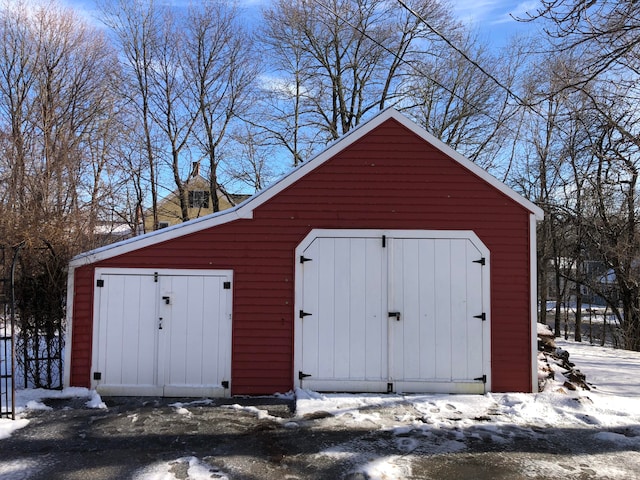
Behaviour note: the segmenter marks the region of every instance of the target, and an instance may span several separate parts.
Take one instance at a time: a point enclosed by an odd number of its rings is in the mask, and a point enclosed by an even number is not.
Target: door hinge
[[[301,255],[300,258],[300,263],[302,263],[302,264],[308,261],[312,261],[312,259],[311,258],[307,258]]]
[[[486,261],[485,257],[483,257],[478,260],[474,260],[473,263],[477,263],[483,266],[486,265]]]
[[[475,378],[472,380],[477,381],[481,381],[486,384],[487,380],[486,374],[485,374],[480,377]]]
[[[224,389],[228,389],[229,387],[229,381],[223,381],[222,380],[221,385]]]
[[[481,321],[486,321],[486,315],[484,312],[478,315],[476,315],[472,318],[477,318],[483,320]]]
[[[301,381],[305,378],[313,376],[310,374],[306,374],[301,371],[298,372],[298,377],[300,381]]]
[[[93,375],[93,380],[97,380],[95,381],[101,380],[101,372],[94,372]]]
[[[104,280],[102,279],[98,279],[96,282],[96,286],[99,287],[104,287]]]
[[[301,310],[299,312],[299,318],[303,319],[304,317],[312,315],[311,313],[303,312],[305,311]]]
[[[223,289],[231,289],[231,283],[230,281],[227,281],[223,282]]]

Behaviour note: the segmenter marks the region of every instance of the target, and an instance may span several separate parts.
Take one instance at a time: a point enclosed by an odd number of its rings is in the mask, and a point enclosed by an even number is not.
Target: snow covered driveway
[[[541,394],[490,394],[482,396],[448,395],[324,395],[300,390],[294,395],[261,399],[233,399],[229,402],[130,398],[106,398],[104,402],[87,392],[66,392],[73,398],[37,401],[45,392],[23,392],[22,423],[7,427],[8,420],[0,420],[0,425],[0,464],[0,479],[180,479],[502,479],[627,479],[640,477],[640,354],[559,341],[596,389],[580,392],[562,389],[562,374]]]

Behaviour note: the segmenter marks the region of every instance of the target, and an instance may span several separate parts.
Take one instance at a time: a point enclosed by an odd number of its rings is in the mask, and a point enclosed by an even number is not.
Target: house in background
[[[187,185],[187,191],[189,207],[188,209],[189,219],[196,219],[213,213],[213,202],[211,201],[210,186],[209,181],[198,173],[196,168],[193,176],[189,178]],[[183,222],[182,218],[179,195],[177,189],[158,202],[158,229],[169,227]],[[219,189],[217,193],[219,202],[219,207],[221,211],[232,207],[248,198],[248,195],[229,194]],[[153,223],[153,216],[150,210],[145,213],[145,231],[148,232],[155,230]]]

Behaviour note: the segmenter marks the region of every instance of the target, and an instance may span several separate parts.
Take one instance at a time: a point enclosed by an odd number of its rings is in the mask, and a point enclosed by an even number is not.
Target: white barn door
[[[489,290],[488,251],[472,232],[342,231],[314,231],[298,248],[297,291],[297,313],[295,341],[295,381],[297,386],[314,390],[482,393],[490,387]]]
[[[231,271],[155,271],[144,269],[96,269],[93,356],[93,387],[104,395],[207,396],[229,395],[231,352]]]
[[[157,312],[155,306],[156,292],[157,288],[153,281],[153,277],[142,275],[119,275],[97,274],[95,294],[93,358],[93,387],[105,385],[119,387],[122,393],[117,394],[126,394],[126,390],[133,389],[141,395],[162,395],[162,390],[157,381],[156,366],[158,355],[157,343],[158,339]]]
[[[385,303],[383,282],[386,276],[386,264],[378,239],[364,238],[317,238],[303,253],[299,260],[303,264],[302,287],[302,302],[297,313],[300,336],[296,351],[301,354],[301,366],[297,376],[309,375],[304,382],[305,387],[317,390],[339,390],[378,391],[386,387],[388,375],[387,342],[387,320],[383,313]]]
[[[391,339],[390,378],[395,390],[406,392],[448,392],[483,393],[485,388],[483,338],[488,319],[482,296],[483,284],[482,272],[487,268],[480,263],[483,255],[469,238],[394,238],[389,240],[389,311],[398,313],[399,317],[390,317],[389,331]]]

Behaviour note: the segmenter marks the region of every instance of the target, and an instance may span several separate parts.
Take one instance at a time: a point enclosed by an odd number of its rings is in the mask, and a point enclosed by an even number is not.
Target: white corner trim
[[[75,268],[70,266],[68,273],[67,283],[66,320],[64,344],[63,377],[63,387],[65,388],[70,387],[72,342],[73,326],[73,315],[75,279]]]
[[[530,303],[531,343],[531,348],[532,392],[537,394],[538,388],[538,376],[537,353],[538,349],[537,342],[537,256],[537,242],[536,229],[537,219],[533,212],[530,216]]]

